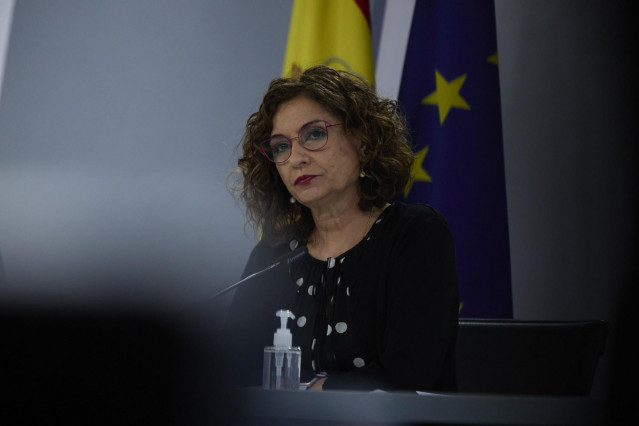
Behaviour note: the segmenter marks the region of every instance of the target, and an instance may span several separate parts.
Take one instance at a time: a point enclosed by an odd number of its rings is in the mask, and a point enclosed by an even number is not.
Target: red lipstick
[[[297,185],[306,185],[310,183],[317,175],[301,175],[296,179],[294,184]]]

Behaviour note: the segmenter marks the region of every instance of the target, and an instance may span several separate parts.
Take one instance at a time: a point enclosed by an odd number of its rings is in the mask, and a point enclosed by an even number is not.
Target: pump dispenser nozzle
[[[289,329],[286,327],[288,319],[295,319],[294,315],[291,311],[287,310],[280,310],[276,312],[276,316],[280,317],[281,326],[274,334],[273,346],[290,347],[292,346],[292,335]]]

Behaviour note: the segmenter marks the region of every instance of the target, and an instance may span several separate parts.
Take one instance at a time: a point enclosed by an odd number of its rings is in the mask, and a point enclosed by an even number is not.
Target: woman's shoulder
[[[454,259],[454,238],[451,230],[443,215],[432,207],[424,204],[410,204],[395,202],[386,210],[389,210],[384,225],[380,227],[376,246],[391,259],[405,259],[406,253],[428,253],[432,257],[434,253],[450,255],[449,259]]]
[[[447,229],[448,225],[443,215],[432,207],[426,204],[410,204],[402,202],[395,202],[390,206],[388,208],[388,220],[399,225],[414,225],[417,223],[424,225],[433,224],[439,224],[444,225]]]
[[[394,202],[387,210],[386,215],[381,217],[385,223],[380,223],[380,234],[384,244],[400,244],[401,246],[414,243],[420,245],[428,243],[437,244],[446,241],[453,241],[453,236],[451,230],[443,215],[431,206],[424,204],[411,204],[400,202]]]

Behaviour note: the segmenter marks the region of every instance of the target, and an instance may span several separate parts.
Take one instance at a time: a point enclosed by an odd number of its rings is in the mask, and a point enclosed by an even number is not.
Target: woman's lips
[[[310,183],[316,176],[317,175],[303,175],[301,176],[300,176],[296,179],[294,184],[297,185],[306,185]]]

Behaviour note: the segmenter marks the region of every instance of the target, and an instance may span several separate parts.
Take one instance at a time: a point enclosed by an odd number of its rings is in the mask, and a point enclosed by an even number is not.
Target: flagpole
[[[415,4],[416,0],[407,0],[405,1],[399,1],[387,2],[385,9],[375,70],[376,89],[379,95],[396,100],[398,97],[404,62]]]
[[[3,78],[4,74],[4,69],[7,51],[14,6],[14,0],[0,0],[0,98],[1,100]]]

